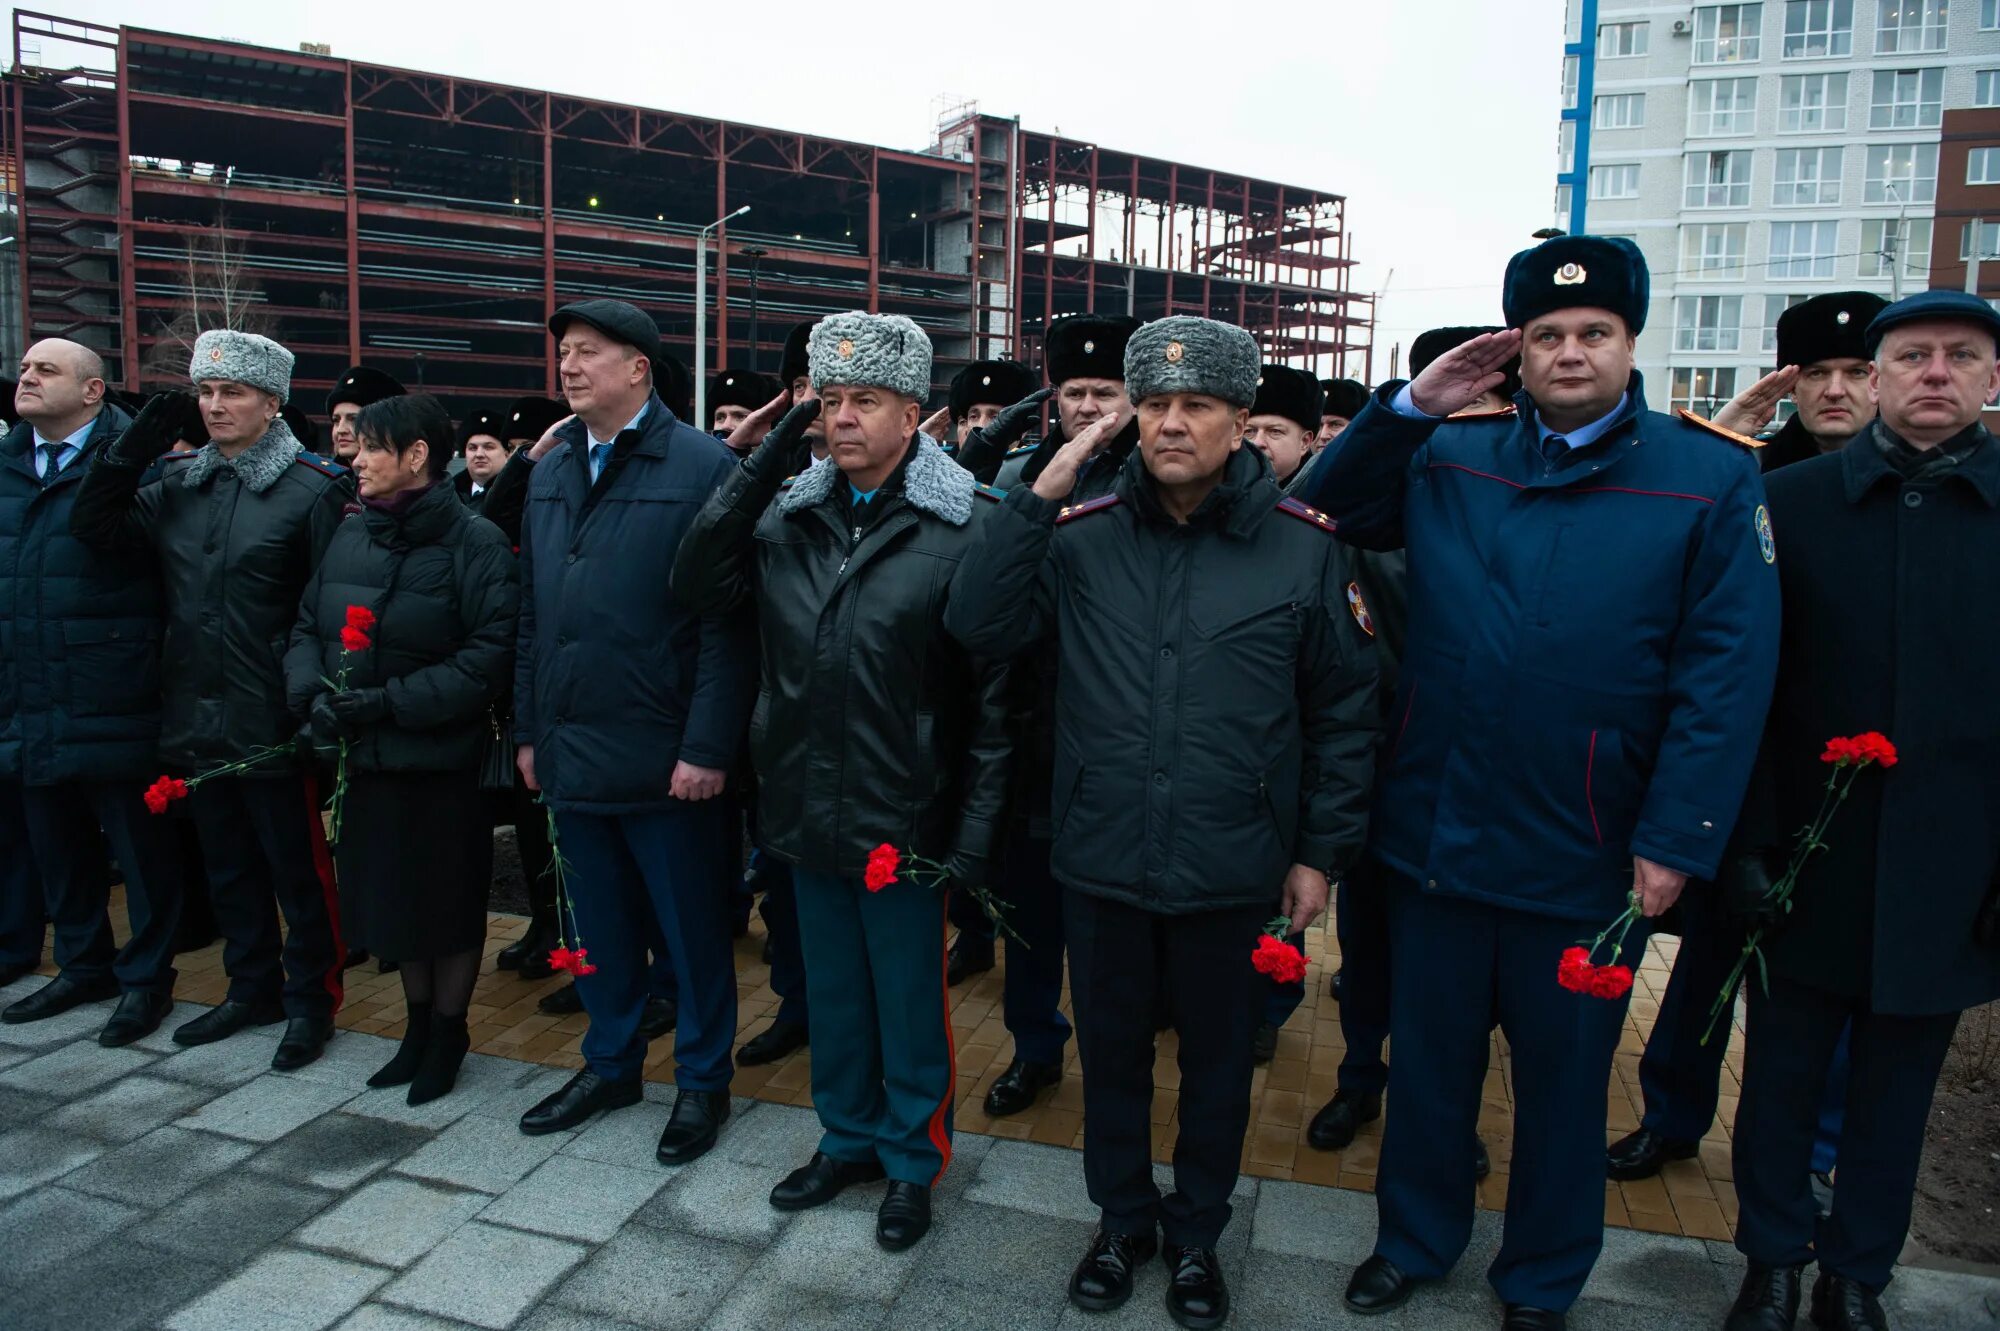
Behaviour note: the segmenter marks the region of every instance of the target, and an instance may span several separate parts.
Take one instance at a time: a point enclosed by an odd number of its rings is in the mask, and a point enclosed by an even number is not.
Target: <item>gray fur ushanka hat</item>
[[[1260,353],[1254,338],[1244,329],[1201,317],[1171,316],[1148,322],[1134,332],[1125,350],[1126,393],[1135,404],[1147,397],[1167,393],[1190,393],[1211,396],[1247,409],[1255,401],[1259,386]]]
[[[200,334],[194,345],[189,370],[191,382],[196,385],[212,380],[239,382],[274,395],[283,403],[288,399],[294,355],[275,341],[257,334],[217,328]]]
[[[829,386],[859,385],[885,388],[922,402],[931,394],[932,345],[924,331],[907,317],[852,311],[827,316],[814,325],[806,344],[812,386],[816,392]]]

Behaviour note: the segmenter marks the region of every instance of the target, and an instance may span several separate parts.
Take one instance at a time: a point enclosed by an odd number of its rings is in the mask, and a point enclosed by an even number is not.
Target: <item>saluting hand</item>
[[[735,427],[725,441],[726,445],[738,454],[747,454],[760,444],[791,405],[791,393],[788,388],[754,411]]]
[[[1114,413],[1099,418],[1087,426],[1058,450],[1034,483],[1033,492],[1044,500],[1057,501],[1067,498],[1073,489],[1078,475],[1088,460],[1116,434],[1121,424],[1121,415]]]
[[[1687,875],[1639,856],[1634,856],[1634,889],[1643,915],[1650,918],[1658,917],[1671,908],[1679,898],[1687,880]]]
[[[578,418],[573,413],[554,423],[528,451],[528,457],[531,462],[538,462],[544,456],[559,442],[559,432],[566,426]]]
[[[1040,418],[1043,405],[1053,396],[1054,389],[1044,387],[1002,410],[980,433],[989,443],[1003,452],[1013,447]]]
[[[1473,338],[1435,360],[1409,384],[1411,403],[1428,416],[1448,417],[1470,405],[1484,393],[1498,386],[1505,380],[1501,368],[1521,351],[1522,333],[1516,329],[1507,329]]]
[[[919,429],[920,433],[927,435],[941,443],[945,442],[945,432],[951,424],[951,413],[949,403],[947,406],[934,413],[920,424]]]
[[[1775,416],[1779,403],[1792,391],[1800,373],[1800,366],[1788,365],[1767,374],[1723,406],[1712,419],[1712,423],[1741,434],[1753,435],[1767,427]]]

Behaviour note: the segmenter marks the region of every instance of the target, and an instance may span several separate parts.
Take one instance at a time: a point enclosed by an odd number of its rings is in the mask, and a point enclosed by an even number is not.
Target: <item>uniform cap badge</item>
[[[1845,326],[1851,322],[1851,315],[1848,311],[1842,310],[1837,313],[1836,318],[1837,325]]]
[[[1185,355],[1182,343],[1178,341],[1169,341],[1166,345],[1164,351],[1164,359],[1169,363],[1179,363]]]
[[[851,359],[854,354],[855,348],[852,339],[844,338],[838,342],[836,349],[838,355],[843,359]]]
[[[220,347],[216,347],[211,349],[210,358],[211,362],[219,362],[223,359],[224,353]]]
[[[1556,286],[1569,286],[1582,284],[1587,279],[1587,272],[1582,266],[1574,262],[1563,264],[1554,274],[1553,281]]]
[[[1366,604],[1358,582],[1349,582],[1346,591],[1346,597],[1351,612],[1358,626],[1371,638],[1376,634],[1371,615]]]
[[[1083,350],[1085,354],[1094,354],[1095,346],[1094,340],[1086,340],[1083,345]]]
[[[982,387],[986,387],[991,385],[991,375],[983,375],[981,382]]]

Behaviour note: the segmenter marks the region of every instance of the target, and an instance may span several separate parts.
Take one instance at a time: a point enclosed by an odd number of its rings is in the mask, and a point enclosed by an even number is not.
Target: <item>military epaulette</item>
[[[1057,519],[1058,525],[1091,513],[1107,510],[1120,502],[1120,496],[1114,493],[1080,503],[1066,506],[1060,510]]]
[[[1294,498],[1286,497],[1280,500],[1276,506],[1278,510],[1317,527],[1330,535],[1337,530],[1337,524],[1334,519]]]
[[[1031,455],[1038,449],[1039,444],[1033,443],[1017,447],[1005,453],[1004,458],[1009,460],[1019,457]]]
[[[1744,435],[1721,426],[1684,408],[1677,408],[1675,412],[1676,418],[1710,433],[1726,439],[1746,448],[1754,450],[1761,449],[1766,446],[1764,440]]]
[[[785,478],[780,484],[780,489],[790,488],[799,478],[795,475]]]
[[[1007,491],[982,483],[975,483],[975,494],[994,502],[999,502],[1005,499]]]
[[[348,469],[330,460],[308,451],[302,451],[293,458],[296,464],[303,465],[330,477],[339,478],[348,475]]]
[[[1461,412],[1448,417],[1448,420],[1460,422],[1511,419],[1518,415],[1518,408],[1510,404],[1496,410],[1481,412]]]

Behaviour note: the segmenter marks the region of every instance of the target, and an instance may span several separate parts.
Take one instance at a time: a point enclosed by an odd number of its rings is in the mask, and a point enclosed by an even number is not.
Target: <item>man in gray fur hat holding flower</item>
[[[356,493],[347,471],[306,451],[279,416],[290,390],[293,355],[268,337],[213,329],[196,339],[189,372],[196,392],[159,393],[90,469],[72,510],[72,533],[89,545],[143,553],[159,566],[166,606],[161,762],[180,778],[204,773],[289,742],[299,725],[287,705],[280,664],[306,584]],[[314,777],[287,757],[203,782],[188,797],[203,848],[230,984],[225,1002],[174,1031],[177,1044],[207,1044],[250,1026],[288,1022],[272,1064],[280,1070],[301,1067],[319,1057],[341,1000],[344,948]],[[169,459],[155,480],[140,482],[181,436],[205,437],[205,447]]]

